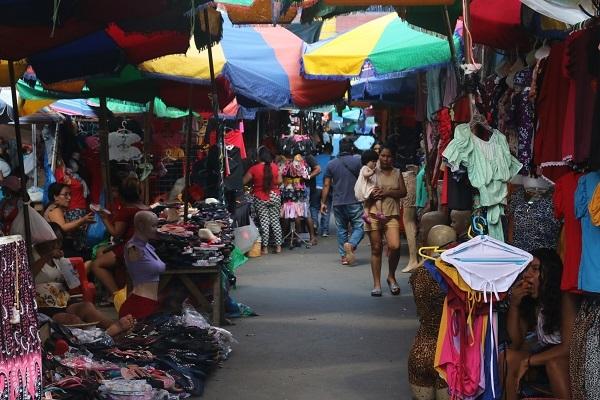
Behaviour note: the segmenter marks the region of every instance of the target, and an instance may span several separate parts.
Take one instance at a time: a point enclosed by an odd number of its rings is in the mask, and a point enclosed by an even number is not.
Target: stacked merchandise
[[[209,267],[223,266],[229,263],[229,257],[233,248],[233,229],[229,213],[224,205],[218,202],[205,202],[196,204],[196,209],[191,211],[191,217],[187,222],[163,223],[158,229],[160,236],[159,240],[155,247],[157,255],[167,264],[167,268],[173,269],[180,268]]]
[[[230,333],[222,329],[210,326],[202,316],[190,307],[186,307],[181,316],[156,315],[136,324],[132,330],[113,339],[100,329],[85,330],[68,328],[52,323],[52,334],[44,345],[45,355],[43,360],[45,385],[44,392],[46,399],[76,398],[81,399],[103,398],[108,399],[174,399],[202,395],[207,377],[229,356],[233,339]]]

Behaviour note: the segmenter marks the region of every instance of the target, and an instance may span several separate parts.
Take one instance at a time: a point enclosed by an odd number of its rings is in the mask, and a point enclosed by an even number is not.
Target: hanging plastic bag
[[[46,220],[35,210],[27,204],[29,215],[31,236],[31,240],[33,245],[49,241],[56,240],[56,236],[53,230]],[[18,205],[19,211],[11,226],[10,233],[12,235],[21,235],[25,241],[25,231],[23,209],[23,205],[20,201]]]
[[[106,235],[106,228],[99,214],[95,212],[94,220],[95,218],[95,222],[89,225],[87,232],[87,243],[90,248],[94,246],[103,241]]]
[[[232,252],[231,257],[231,263],[230,261],[231,269],[232,271],[236,271],[237,269],[248,261],[248,259],[244,254],[239,248],[235,247]]]
[[[107,232],[106,227],[100,216],[100,215],[97,211],[94,216],[94,222],[88,226],[87,233],[87,244],[89,248],[93,248],[96,245],[100,243],[105,239]],[[104,197],[104,193],[102,193],[100,197],[100,204],[103,208],[105,204]]]
[[[259,232],[253,221],[251,220],[249,225],[244,226],[234,229],[234,245],[244,254],[248,252],[252,247],[259,236]]]

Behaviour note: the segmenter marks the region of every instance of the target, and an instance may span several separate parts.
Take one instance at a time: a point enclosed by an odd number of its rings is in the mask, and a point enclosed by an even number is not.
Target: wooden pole
[[[219,120],[219,108],[218,95],[212,49],[211,37],[208,10],[204,8],[204,21],[209,37],[207,49],[208,50],[209,66],[211,81],[212,101],[213,117],[217,123],[217,140],[219,151],[219,167],[220,171],[219,176],[219,200],[225,205],[224,185],[225,163],[225,158],[224,151],[225,151],[223,127]]]
[[[107,120],[108,114],[106,97],[100,97],[100,106],[99,127],[100,149],[101,173],[102,181],[105,193],[105,200],[106,204],[112,203],[112,192],[110,170],[108,136],[109,134]]]
[[[32,265],[32,240],[29,213],[29,196],[27,190],[27,177],[24,171],[24,163],[21,132],[20,121],[20,117],[18,108],[15,73],[13,61],[9,61],[9,70],[13,110],[13,116],[15,131],[17,150],[17,156],[18,160],[17,173],[20,178],[20,193],[23,203],[23,213],[25,233],[25,240],[29,264]]]

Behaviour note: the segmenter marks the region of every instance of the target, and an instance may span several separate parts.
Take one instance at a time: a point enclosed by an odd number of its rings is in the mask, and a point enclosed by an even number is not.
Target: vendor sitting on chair
[[[165,264],[156,254],[153,246],[149,244],[149,240],[156,239],[158,218],[152,211],[139,211],[134,218],[135,234],[126,244],[124,257],[128,272],[133,284],[133,289],[119,311],[119,316],[130,314],[137,319],[143,319],[156,312],[159,308],[158,291],[160,276],[165,270]]]
[[[64,256],[62,249],[63,234],[59,225],[55,223],[49,223],[58,239],[41,243],[35,246],[34,259],[32,266],[32,272],[35,280],[36,294],[36,300],[38,307],[38,311],[47,315],[60,324],[71,325],[95,322],[111,336],[117,335],[132,328],[134,324],[133,316],[126,314],[122,314],[120,319],[115,321],[99,310],[90,302],[84,301],[74,302],[70,297],[63,274],[57,265],[56,260],[61,260]]]

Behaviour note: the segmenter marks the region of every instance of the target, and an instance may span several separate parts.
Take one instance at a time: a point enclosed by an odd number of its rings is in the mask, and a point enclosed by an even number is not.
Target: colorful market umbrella
[[[363,76],[367,71],[371,70],[370,74],[381,77],[402,76],[409,72],[449,63],[451,59],[451,54],[447,38],[434,33],[428,33],[401,20],[396,13],[391,13],[331,39],[307,46],[305,53],[302,58],[304,76],[311,78],[345,79]],[[455,34],[455,46],[459,48],[460,38]]]
[[[206,0],[176,0],[162,1],[132,0],[125,1],[117,0],[96,1],[92,0],[62,0],[58,2],[51,0],[0,0],[0,59],[19,60],[69,43],[86,36],[106,29],[110,24],[117,23],[121,29],[129,34],[133,32],[155,36],[166,31],[189,32],[192,25],[190,17],[191,5],[195,6],[199,9],[213,3]],[[203,29],[202,23],[193,24],[197,32]],[[212,40],[219,36],[212,34]]]
[[[106,75],[87,80],[86,85],[80,92],[65,92],[53,90],[43,86],[38,80],[33,86],[21,79],[16,85],[22,100],[30,101],[72,99],[84,99],[98,97],[103,97],[143,104],[158,98],[166,104],[185,110],[191,105],[192,109],[199,112],[212,110],[209,93],[211,89],[206,85],[193,85],[145,76],[133,66],[129,65],[118,74],[112,75]],[[223,78],[217,78],[217,85],[220,109],[224,108],[235,98],[229,87],[229,82]]]
[[[228,79],[240,105],[251,108],[264,107],[276,109],[292,105],[303,108],[335,101],[343,96],[347,88],[347,82],[325,80],[321,81],[307,80],[300,75],[300,59],[304,42],[284,27],[258,26],[235,27],[226,19],[223,24],[223,40],[212,49],[216,75]],[[150,75],[181,82],[199,83],[208,82],[210,78],[206,52],[196,52],[191,45],[186,55],[167,56],[141,64],[139,68]]]

